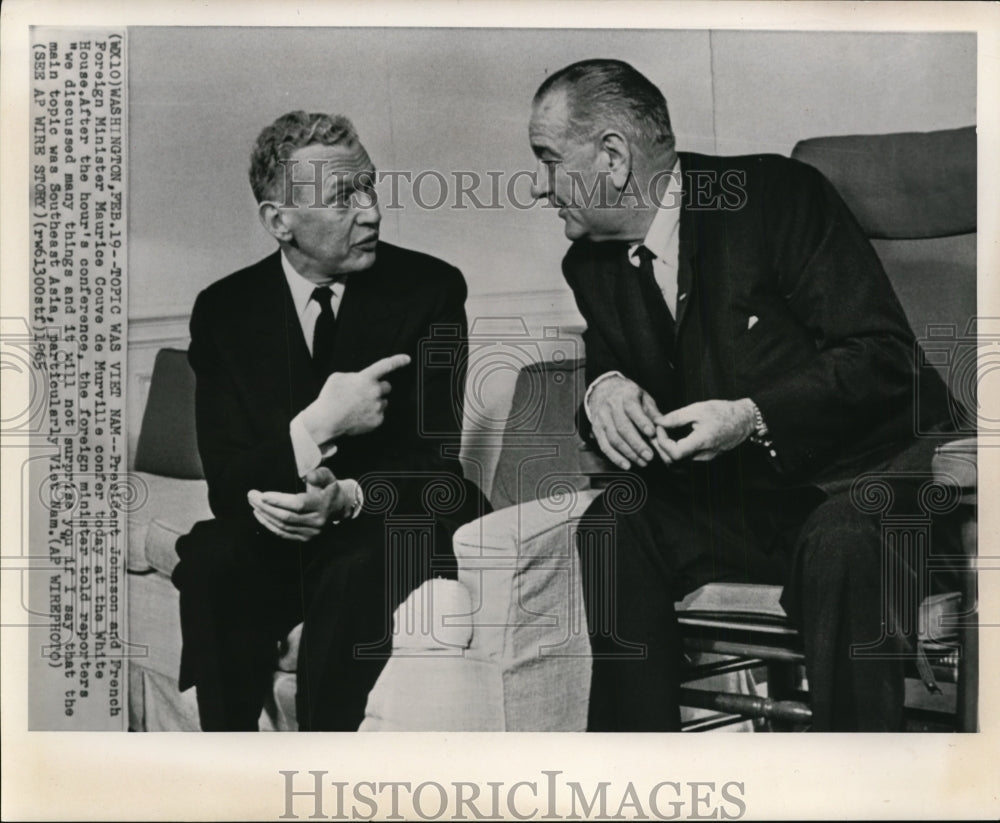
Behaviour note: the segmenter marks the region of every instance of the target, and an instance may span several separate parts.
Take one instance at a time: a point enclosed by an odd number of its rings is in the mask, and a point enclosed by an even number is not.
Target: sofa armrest
[[[474,627],[468,656],[495,664],[502,678],[504,726],[507,730],[580,730],[585,729],[591,664],[590,650],[574,534],[578,521],[599,492],[566,488],[564,493],[502,509],[463,526],[454,536],[454,548],[459,564],[459,579],[471,596],[471,613],[464,618]]]
[[[586,726],[591,661],[572,529],[598,492],[570,490],[567,484],[564,494],[502,509],[463,526],[454,536],[454,549],[459,561],[459,583],[442,579],[424,582],[397,610],[394,620],[394,652],[370,694],[361,730],[582,731]]]
[[[579,448],[580,453],[579,460],[581,472],[592,479],[596,476],[606,475],[620,471],[598,448],[595,443],[587,442],[581,444]]]
[[[946,482],[956,483],[961,490],[963,503],[975,504],[977,492],[977,450],[978,442],[976,437],[967,437],[944,443],[936,447],[932,463],[932,469],[936,479]]]
[[[491,658],[520,659],[542,655],[553,645],[568,644],[568,652],[589,653],[583,610],[579,566],[574,539],[575,527],[598,491],[575,491],[502,509],[461,527],[454,536],[454,549],[459,563],[459,579],[471,594],[474,629],[472,649],[477,655]]]
[[[962,550],[971,563],[977,554],[978,539],[976,510],[978,497],[977,437],[967,437],[944,443],[936,447],[932,462],[932,470],[936,481],[947,486],[957,486],[960,497],[961,514],[959,521]],[[974,601],[975,574],[966,575],[964,587],[970,602]]]

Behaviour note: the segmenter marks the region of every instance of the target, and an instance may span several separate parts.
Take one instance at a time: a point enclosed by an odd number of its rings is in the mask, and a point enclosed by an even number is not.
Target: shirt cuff
[[[291,420],[289,431],[299,477],[303,478],[311,471],[319,466],[322,462],[335,454],[338,447],[332,443],[321,449],[315,442],[302,421],[301,422],[301,413]]]
[[[624,378],[623,374],[616,370],[603,373],[592,381],[586,391],[583,404],[585,413],[588,420],[593,423],[590,409],[590,401],[591,395],[595,388],[602,382],[612,377],[620,377]]]

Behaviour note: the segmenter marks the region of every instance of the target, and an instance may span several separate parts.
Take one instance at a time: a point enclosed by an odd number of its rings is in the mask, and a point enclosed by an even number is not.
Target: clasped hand
[[[354,496],[347,493],[342,483],[337,480],[328,467],[318,467],[305,476],[306,490],[298,494],[280,492],[251,490],[247,496],[256,519],[273,533],[285,539],[301,542],[306,542],[317,536],[328,521],[345,515],[353,508]]]
[[[593,432],[603,453],[618,467],[627,470],[634,463],[640,466],[648,465],[655,453],[668,465],[683,460],[708,461],[737,446],[754,432],[754,415],[752,402],[747,398],[734,401],[712,400],[697,402],[664,414],[659,411],[653,398],[633,381],[621,376],[613,376],[606,379],[593,389],[589,405]]]

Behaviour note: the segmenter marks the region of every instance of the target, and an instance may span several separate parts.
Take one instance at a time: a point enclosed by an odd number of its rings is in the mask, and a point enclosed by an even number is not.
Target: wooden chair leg
[[[751,695],[726,693],[695,689],[681,688],[682,705],[712,710],[727,715],[735,715],[740,717],[763,718],[773,724],[781,724],[791,729],[811,722],[811,712],[807,706],[799,702],[791,700],[778,700]]]
[[[798,666],[791,663],[772,661],[767,664],[767,691],[769,699],[780,702],[790,700],[796,694],[798,687]],[[789,719],[778,717],[770,717],[768,721],[771,731],[792,731],[795,724]]]

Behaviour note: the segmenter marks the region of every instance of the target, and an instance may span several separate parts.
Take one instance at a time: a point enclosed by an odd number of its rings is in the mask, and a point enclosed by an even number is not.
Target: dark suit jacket
[[[775,155],[719,157],[680,153],[685,195],[680,215],[678,293],[688,295],[678,306],[676,342],[672,358],[646,326],[655,321],[655,310],[640,324],[622,304],[621,283],[627,267],[626,244],[577,241],[564,259],[563,271],[586,321],[587,383],[608,370],[618,369],[652,394],[663,411],[703,399],[751,397],[760,408],[774,441],[775,458],[748,442],[727,459],[750,459],[761,464],[753,479],[766,487],[842,480],[913,440],[915,341],[901,306],[870,243],[830,183],[813,167]],[[941,380],[931,380],[918,399],[929,418],[946,420],[947,393]]]
[[[247,490],[302,491],[288,429],[291,419],[315,398],[324,381],[314,374],[310,356],[281,266],[278,252],[209,286],[198,297],[192,313],[189,359],[197,377],[196,402],[198,443],[209,488],[210,505],[218,518],[251,517]],[[337,477],[362,479],[373,474],[448,472],[461,479],[457,453],[461,429],[466,347],[465,282],[458,269],[429,256],[380,242],[373,268],[350,275],[338,314],[335,342],[334,371],[357,371],[386,356],[402,352],[411,355],[412,364],[387,376],[392,388],[384,424],[369,434],[345,438],[328,464]]]

